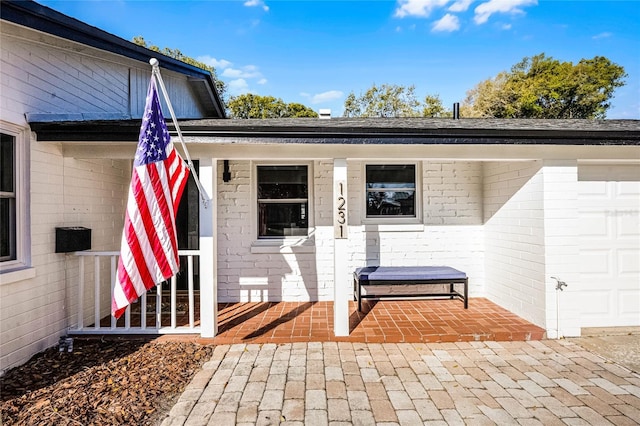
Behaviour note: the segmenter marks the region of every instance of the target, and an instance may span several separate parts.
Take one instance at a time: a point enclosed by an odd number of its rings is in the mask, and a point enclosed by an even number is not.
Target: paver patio
[[[196,339],[216,346],[212,358],[194,378],[161,425],[417,425],[640,425],[640,375],[603,358],[568,340],[543,340],[544,330],[483,299],[470,299],[470,308],[465,311],[459,301],[448,300],[367,302],[365,311],[359,315],[351,303],[350,337],[333,337],[332,302],[220,304],[219,309],[219,333],[214,339]]]
[[[640,376],[569,341],[543,340],[508,342],[399,343],[312,342],[220,345],[215,348],[213,356],[193,379],[162,425],[339,425],[449,425],[454,424],[487,425],[635,425],[640,423]]]

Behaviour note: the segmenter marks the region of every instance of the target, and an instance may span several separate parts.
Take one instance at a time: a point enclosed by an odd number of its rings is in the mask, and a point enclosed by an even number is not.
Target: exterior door
[[[187,184],[183,192],[176,218],[176,226],[178,245],[179,250],[199,250],[199,211],[200,195],[194,179],[190,176]],[[177,290],[188,290],[187,269],[187,257],[181,255],[180,260],[180,271],[177,276]],[[194,268],[194,289],[199,291],[199,259],[197,256],[193,258]],[[199,171],[199,161],[193,160],[195,171]],[[163,286],[167,291],[171,287]]]

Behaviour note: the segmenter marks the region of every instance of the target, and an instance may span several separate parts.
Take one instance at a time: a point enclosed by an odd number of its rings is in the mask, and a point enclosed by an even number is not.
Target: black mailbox
[[[83,227],[56,227],[56,240],[55,253],[63,253],[86,250],[91,249],[91,229]]]

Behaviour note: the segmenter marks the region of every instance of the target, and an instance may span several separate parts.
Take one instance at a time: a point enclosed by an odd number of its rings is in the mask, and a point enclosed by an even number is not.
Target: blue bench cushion
[[[432,280],[463,279],[467,278],[466,273],[460,271],[448,266],[428,266],[406,267],[395,267],[371,266],[356,269],[355,274],[359,281],[409,281]]]

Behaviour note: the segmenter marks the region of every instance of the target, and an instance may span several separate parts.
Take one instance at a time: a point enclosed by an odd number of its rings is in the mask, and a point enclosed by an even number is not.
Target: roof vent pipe
[[[456,120],[460,119],[460,104],[457,102],[453,104],[453,119]]]

